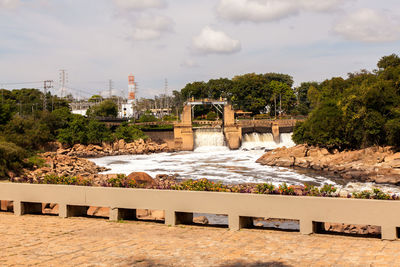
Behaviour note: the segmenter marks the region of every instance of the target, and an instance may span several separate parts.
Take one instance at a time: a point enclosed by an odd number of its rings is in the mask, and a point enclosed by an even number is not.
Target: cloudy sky
[[[13,88],[40,86],[40,84],[9,84],[53,79],[57,90],[60,69],[67,69],[70,92],[84,97],[108,89],[108,79],[113,79],[115,92],[127,91],[127,75],[133,73],[139,86],[139,96],[148,97],[164,92],[164,80],[168,78],[169,90],[180,89],[188,82],[224,77],[230,78],[236,75],[253,72],[257,73],[278,72],[293,75],[296,84],[306,81],[320,81],[333,76],[344,76],[349,72],[365,68],[372,70],[381,56],[400,52],[400,0],[200,0],[19,0],[0,0],[0,87]]]

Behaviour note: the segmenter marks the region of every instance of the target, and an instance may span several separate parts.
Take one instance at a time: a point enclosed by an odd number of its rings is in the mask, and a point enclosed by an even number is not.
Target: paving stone
[[[82,218],[62,218],[50,216],[28,215],[17,217],[9,213],[0,213],[0,238],[2,246],[0,253],[0,266],[26,266],[30,265],[43,266],[255,266],[276,266],[280,267],[295,266],[396,266],[399,262],[400,241],[383,241],[379,239],[323,235],[315,235],[305,236],[298,233],[267,230],[246,229],[239,231],[230,231],[226,229],[197,226],[172,227],[150,222],[111,222],[104,219]]]

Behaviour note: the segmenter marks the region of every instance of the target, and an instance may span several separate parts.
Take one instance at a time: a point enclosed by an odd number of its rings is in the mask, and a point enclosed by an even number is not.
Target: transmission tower
[[[47,108],[47,96],[46,98],[48,90],[49,90],[54,87],[52,85],[53,81],[51,80],[46,80],[45,82],[44,80],[43,95],[44,93],[43,100],[43,110],[46,110]]]
[[[66,70],[65,69],[61,69],[59,74],[59,78],[60,90],[61,97],[65,97],[66,93],[66,85],[68,82],[68,74]]]
[[[109,97],[111,100],[113,87],[113,82],[110,78],[109,83]]]

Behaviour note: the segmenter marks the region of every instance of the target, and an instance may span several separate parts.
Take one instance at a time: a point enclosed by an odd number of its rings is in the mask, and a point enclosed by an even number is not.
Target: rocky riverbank
[[[298,145],[290,148],[283,147],[275,149],[264,154],[257,162],[264,165],[284,167],[296,167],[324,172],[337,175],[345,179],[352,179],[364,182],[370,182],[400,185],[400,152],[396,152],[392,147],[372,147],[364,149],[352,151],[329,151],[325,148],[321,148],[304,145]]]
[[[109,156],[121,155],[138,154],[142,154],[164,152],[169,152],[174,150],[169,147],[167,143],[158,144],[149,140],[140,139],[133,142],[127,143],[124,140],[120,140],[113,143],[104,143],[101,145],[87,145],[77,144],[72,147],[68,148],[60,148],[57,150],[57,154],[80,157],[85,158]]]

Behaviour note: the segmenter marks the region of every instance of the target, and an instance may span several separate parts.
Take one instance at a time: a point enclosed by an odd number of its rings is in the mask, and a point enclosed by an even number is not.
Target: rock
[[[275,149],[264,154],[256,162],[264,165],[284,167],[298,167],[331,173],[339,175],[345,179],[355,179],[361,181],[366,181],[380,183],[400,184],[400,152],[393,154],[393,147],[371,147],[363,149],[351,151],[334,151],[331,154],[326,148],[310,147],[306,145],[298,145],[290,148],[283,147]]]
[[[193,223],[203,224],[207,224],[209,223],[208,219],[204,216],[197,216],[199,217],[194,217],[193,219]]]
[[[154,184],[154,180],[151,176],[144,172],[131,172],[127,177],[127,178],[135,180],[138,184],[149,185],[150,185]]]
[[[125,141],[122,139],[118,141],[118,150],[124,150],[126,145]]]

